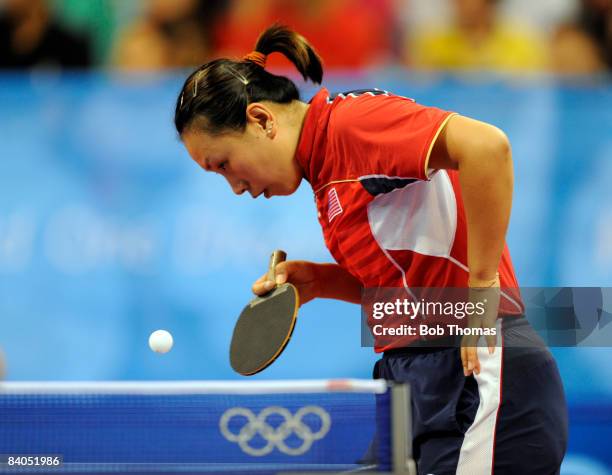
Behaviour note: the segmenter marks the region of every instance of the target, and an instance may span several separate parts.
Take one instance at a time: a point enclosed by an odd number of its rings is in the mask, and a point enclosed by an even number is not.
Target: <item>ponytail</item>
[[[191,74],[186,80],[177,101],[175,115],[175,127],[180,136],[188,129],[194,127],[215,135],[228,130],[243,131],[246,125],[246,108],[249,103],[264,101],[286,104],[299,99],[299,92],[294,82],[283,76],[274,75],[265,70],[265,60],[268,55],[275,52],[281,53],[289,59],[304,78],[318,84],[322,81],[323,71],[320,57],[304,37],[282,25],[275,24],[263,32],[258,39],[254,51],[239,60],[219,59],[206,63]]]
[[[319,84],[322,82],[323,71],[321,59],[305,38],[299,34],[279,24],[274,24],[261,34],[256,43],[255,51],[267,56],[274,52],[278,52],[284,55],[293,63],[305,80],[309,79],[313,82]]]

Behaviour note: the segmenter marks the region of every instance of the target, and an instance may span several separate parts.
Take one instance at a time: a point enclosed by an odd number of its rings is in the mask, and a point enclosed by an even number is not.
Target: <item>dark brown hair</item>
[[[227,130],[243,131],[246,125],[246,107],[250,102],[269,101],[286,104],[299,99],[299,92],[295,84],[288,78],[271,74],[255,62],[248,60],[217,59],[206,63],[191,74],[186,80],[177,100],[175,115],[175,127],[180,136],[188,128],[195,126],[209,133],[217,134]],[[304,37],[282,25],[275,24],[263,32],[258,39],[254,51],[266,55],[275,52],[281,53],[291,61],[304,78],[316,83],[321,83],[323,73],[321,59],[313,48]]]

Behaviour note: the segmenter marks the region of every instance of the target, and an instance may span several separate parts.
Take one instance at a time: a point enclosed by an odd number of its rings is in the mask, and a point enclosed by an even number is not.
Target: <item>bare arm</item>
[[[343,268],[336,264],[316,264],[316,269],[321,287],[318,297],[336,299],[358,304],[361,303],[361,296],[362,286],[360,282]]]
[[[476,325],[494,327],[499,305],[499,280],[497,271],[503,250],[511,211],[513,180],[512,158],[509,141],[502,131],[488,124],[457,115],[450,119],[434,146],[428,167],[436,169],[458,169],[459,178],[467,223],[469,286],[477,292],[483,292],[479,288],[487,288],[488,309]],[[462,365],[466,376],[480,372],[480,364],[476,346],[477,341],[463,336],[461,351]],[[496,339],[493,335],[486,337],[490,353],[494,352]]]
[[[512,157],[509,141],[502,131],[491,125],[461,116],[455,116],[450,119],[433,148],[428,168],[439,169],[458,169],[462,196],[466,214],[468,234],[468,261],[470,286],[485,286],[495,280],[505,241],[505,237],[509,221],[512,202],[513,176]]]

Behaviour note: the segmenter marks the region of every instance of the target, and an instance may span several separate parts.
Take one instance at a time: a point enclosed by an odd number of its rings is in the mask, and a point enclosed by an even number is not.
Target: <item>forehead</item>
[[[219,142],[219,137],[216,137],[201,131],[194,131],[191,129],[184,132],[181,137],[182,140],[187,149],[191,152],[191,150],[204,152],[212,150],[218,147],[221,142]]]
[[[231,148],[233,141],[227,134],[219,135],[211,135],[205,132],[189,130],[183,133],[182,138],[183,143],[191,156],[199,162],[203,163],[205,159],[209,159],[219,154],[226,153],[229,148]]]

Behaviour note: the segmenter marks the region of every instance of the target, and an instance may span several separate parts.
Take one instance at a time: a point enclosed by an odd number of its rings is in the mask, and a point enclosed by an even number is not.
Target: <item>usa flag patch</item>
[[[334,218],[342,213],[343,211],[337,192],[335,188],[331,188],[328,192],[328,208],[327,212],[328,218],[328,223],[331,223]]]

